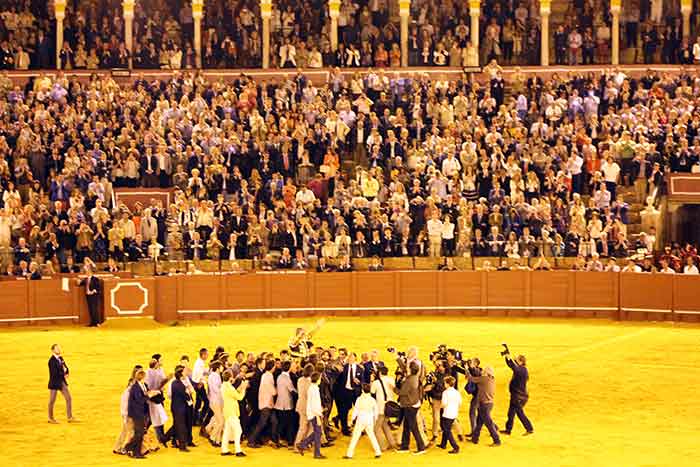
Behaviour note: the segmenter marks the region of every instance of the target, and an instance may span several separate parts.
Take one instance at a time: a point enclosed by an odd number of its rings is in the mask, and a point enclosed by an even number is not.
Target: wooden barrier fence
[[[140,316],[152,317],[160,322],[195,319],[222,319],[236,317],[248,317],[430,314],[468,316],[592,317],[610,319],[700,322],[700,301],[696,299],[700,276],[653,274],[577,272],[573,271],[458,271],[450,272],[428,271],[401,271],[367,272],[345,273],[280,272],[237,274],[206,274],[124,278],[116,277],[103,279],[103,311],[107,319]],[[71,281],[68,292],[63,290],[61,280],[52,279],[37,281],[0,281],[0,323],[26,324],[39,322],[84,324],[88,321],[84,290]]]

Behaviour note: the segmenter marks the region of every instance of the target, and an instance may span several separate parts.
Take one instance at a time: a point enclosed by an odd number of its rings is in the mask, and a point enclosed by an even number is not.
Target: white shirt
[[[617,182],[618,177],[621,169],[619,165],[613,161],[610,165],[606,160],[601,166],[601,171],[605,177],[605,181],[614,183]]]
[[[442,238],[448,240],[454,239],[454,233],[455,225],[451,222],[444,222],[442,228]]]
[[[381,376],[381,382],[378,378],[372,383],[371,392],[375,397],[377,404],[377,409],[379,414],[384,414],[385,406],[386,401],[396,401],[396,397],[394,391],[395,385],[393,380],[387,376]],[[382,382],[385,392],[386,390],[386,400],[382,389]]]
[[[442,235],[443,226],[442,222],[438,219],[432,219],[427,222],[427,228],[429,236],[434,237],[441,237]]]
[[[697,266],[693,265],[690,266],[686,265],[683,270],[684,274],[693,275],[698,275],[699,273]]]
[[[369,393],[364,393],[356,400],[352,415],[352,419],[361,425],[369,426],[373,425],[378,413],[377,408],[377,403]]]
[[[323,417],[323,410],[321,402],[320,393],[318,385],[314,383],[311,383],[308,390],[307,397],[307,401],[306,412],[307,420],[312,420],[316,417]]]
[[[218,372],[214,372],[209,374],[208,379],[208,397],[210,401],[218,404],[223,408],[223,398],[221,390],[222,382],[221,376]]]
[[[197,358],[193,368],[191,379],[196,383],[200,383],[205,373],[206,366],[206,362],[200,358]]]
[[[460,405],[462,401],[460,393],[454,387],[450,387],[443,392],[442,397],[441,407],[443,408],[443,417],[449,419],[453,419],[457,418]]]

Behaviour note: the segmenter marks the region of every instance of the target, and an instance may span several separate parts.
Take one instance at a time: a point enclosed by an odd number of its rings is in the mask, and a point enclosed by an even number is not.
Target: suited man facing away
[[[61,349],[59,344],[53,344],[51,348],[52,354],[48,361],[49,373],[49,380],[48,387],[50,394],[48,409],[48,422],[54,424],[59,423],[55,420],[53,411],[56,399],[57,393],[61,392],[66,402],[66,410],[68,422],[74,422],[78,421],[72,416],[72,399],[68,387],[67,379],[69,370],[61,354]]]

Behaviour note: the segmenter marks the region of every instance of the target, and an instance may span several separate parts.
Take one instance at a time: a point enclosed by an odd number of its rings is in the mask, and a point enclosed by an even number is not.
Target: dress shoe
[[[334,445],[334,443],[330,442],[325,442],[327,443],[323,443],[322,442],[321,447],[325,448],[330,447]]]
[[[229,451],[230,452],[221,453],[221,456],[234,456],[235,454]]]
[[[461,442],[465,441],[464,440],[464,436],[461,434],[458,435],[458,440]]]
[[[239,452],[234,455],[237,457],[246,457],[246,454],[243,452]]]
[[[342,459],[351,459],[353,458],[346,455],[342,457],[344,458]]]
[[[189,447],[198,447],[192,442],[191,442],[186,445]]]
[[[422,455],[426,453],[427,451],[427,449],[422,449],[424,450],[419,450],[414,452],[413,454],[416,455]]]
[[[459,450],[457,449],[453,449],[447,452],[450,454],[458,454],[459,452]]]
[[[501,446],[501,442],[495,442],[491,444],[490,443],[489,447],[497,447]]]
[[[295,446],[300,455],[304,456],[304,449],[300,443],[297,443]]]
[[[77,423],[80,421],[77,418],[73,417],[67,419],[68,423]]]
[[[192,452],[186,447],[181,447],[183,448],[178,449],[182,452]]]
[[[378,454],[376,456],[375,454],[375,459],[378,459],[382,457],[380,456],[382,455]]]
[[[443,445],[441,444],[436,447],[439,447],[441,449],[446,449],[446,445]]]
[[[510,435],[511,433],[510,431],[506,430],[500,430],[499,433],[507,435]]]
[[[407,449],[401,448],[398,449],[397,448],[395,452],[400,453],[406,453],[410,452],[410,450],[406,448]]]
[[[50,419],[49,418],[48,423],[53,424],[58,424],[60,423],[56,420],[54,419]]]
[[[327,457],[325,455],[321,454],[322,455],[314,456],[314,459],[326,459]]]
[[[532,430],[528,431],[527,431],[522,435],[524,436],[528,436],[534,434],[534,431]]]
[[[263,447],[259,444],[255,443],[248,443],[248,447],[253,449],[257,449]]]
[[[145,455],[141,454],[137,455],[133,455],[132,458],[135,459],[146,459],[147,457]]]

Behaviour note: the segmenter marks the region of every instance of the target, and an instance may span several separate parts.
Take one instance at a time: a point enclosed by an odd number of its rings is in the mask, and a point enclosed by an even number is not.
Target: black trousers
[[[87,302],[90,319],[90,326],[92,327],[96,326],[101,323],[100,315],[99,310],[99,298],[98,294],[87,295]]]
[[[472,433],[472,441],[477,444],[478,442],[481,430],[484,425],[486,426],[491,436],[494,443],[500,444],[500,438],[498,434],[497,428],[491,417],[491,411],[493,407],[493,403],[479,403],[477,417],[476,426]]]
[[[355,399],[354,392],[343,388],[339,396],[336,401],[338,416],[340,420],[342,431],[345,435],[349,432],[348,417],[349,413],[352,408]]]
[[[194,407],[194,425],[201,425],[205,426],[204,421],[209,411],[209,401],[203,382],[195,388],[196,394],[196,403]]]
[[[174,439],[177,446],[181,449],[185,448],[190,441],[188,438],[187,412],[172,412],[173,417]],[[189,432],[191,438],[191,429]]]
[[[273,442],[277,443],[279,442],[278,427],[278,421],[274,409],[266,408],[261,410],[255,429],[249,438],[249,443],[256,444],[260,444],[260,438],[264,430],[269,424],[270,430],[270,435]]]
[[[143,439],[145,432],[145,418],[132,418],[133,424],[134,433],[132,438],[125,446],[125,450],[137,456],[142,455],[142,445]]]
[[[524,412],[524,407],[528,401],[511,397],[510,402],[505,429],[508,433],[512,430],[514,423],[515,415],[518,418],[528,432],[533,431],[533,427],[530,421]]]
[[[442,440],[440,446],[441,448],[445,448],[448,442],[454,450],[459,450],[459,446],[456,441],[452,432],[452,426],[454,422],[454,419],[449,419],[441,416],[440,425],[442,432]]]
[[[407,407],[402,409],[404,416],[404,422],[401,443],[401,449],[404,450],[409,448],[411,434],[416,441],[418,451],[422,451],[425,450],[425,446],[419,430],[418,428],[417,419],[418,408],[411,407]]]
[[[188,445],[193,443],[192,431],[194,424],[194,410],[192,406],[188,406],[187,410],[185,413],[186,438]]]
[[[295,427],[295,417],[294,419],[295,412],[292,410],[276,410],[276,415],[278,422],[278,431],[280,439],[284,441],[291,446],[293,445],[296,432]]]

